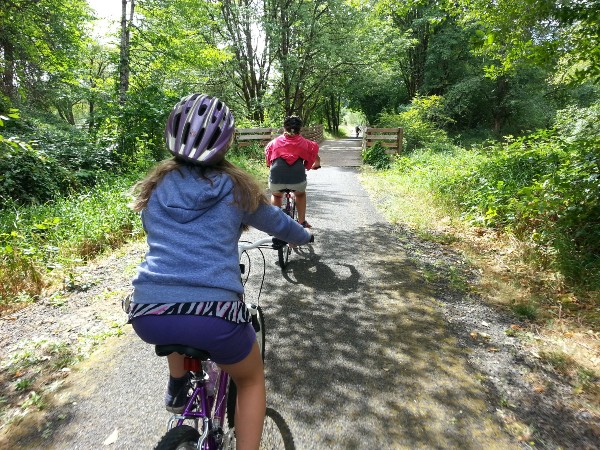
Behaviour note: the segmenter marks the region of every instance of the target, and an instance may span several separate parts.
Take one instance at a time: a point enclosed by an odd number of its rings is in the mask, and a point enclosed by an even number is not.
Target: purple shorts
[[[191,315],[172,315],[152,316],[135,317],[131,322],[134,330],[141,339],[149,344],[160,345],[178,344],[191,346],[209,352],[212,360],[220,364],[233,364],[241,361],[248,356],[256,339],[256,335],[251,323],[234,323],[220,318]]]

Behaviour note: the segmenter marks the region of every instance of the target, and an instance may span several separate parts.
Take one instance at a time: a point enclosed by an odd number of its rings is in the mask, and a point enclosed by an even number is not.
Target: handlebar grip
[[[288,243],[284,241],[274,237],[272,239],[274,249],[279,249],[285,247]]]

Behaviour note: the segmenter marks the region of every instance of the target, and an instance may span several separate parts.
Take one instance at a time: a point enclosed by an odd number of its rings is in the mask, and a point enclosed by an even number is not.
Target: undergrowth
[[[30,302],[39,296],[48,283],[66,276],[71,268],[88,260],[107,250],[114,249],[142,234],[141,223],[137,215],[127,205],[130,199],[128,193],[132,185],[145,175],[148,164],[139,164],[144,168],[131,173],[104,177],[94,187],[41,204],[35,204],[27,206],[15,203],[7,203],[0,213],[0,313]],[[227,158],[252,174],[265,185],[268,173],[264,160],[262,147],[256,145],[232,150]]]
[[[424,230],[429,226],[478,227],[514,236],[521,245],[518,264],[529,266],[532,273],[549,273],[544,277],[530,277],[528,289],[542,292],[541,301],[547,303],[542,309],[554,308],[557,300],[566,312],[588,323],[600,324],[600,311],[597,304],[600,285],[600,158],[598,146],[572,139],[555,130],[539,132],[528,137],[507,140],[503,143],[488,143],[469,149],[447,146],[441,151],[422,149],[393,159],[390,169],[373,173],[374,181],[370,183],[372,192],[377,194],[378,201],[392,221],[400,221]],[[535,312],[538,306],[520,303],[515,307],[530,320],[544,320],[549,316]],[[573,293],[567,305],[556,299],[567,293]]]

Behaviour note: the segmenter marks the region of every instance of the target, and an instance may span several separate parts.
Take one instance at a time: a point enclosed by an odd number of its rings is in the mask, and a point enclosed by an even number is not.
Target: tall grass
[[[139,174],[104,179],[96,188],[41,205],[25,207],[13,205],[0,212],[0,306],[9,304],[15,297],[25,295],[34,297],[40,294],[49,277],[56,273],[63,273],[76,265],[97,255],[105,250],[114,248],[142,232],[138,217],[127,206],[128,200],[126,193]]]
[[[428,224],[449,221],[494,228],[510,233],[527,245],[540,267],[558,271],[572,289],[600,290],[600,189],[597,154],[584,148],[565,145],[551,135],[542,135],[503,144],[485,145],[470,149],[454,147],[442,151],[418,150],[407,156],[395,158],[390,170],[373,173],[373,182],[368,182],[374,191],[380,193],[380,203],[393,221],[405,222],[425,229]]]
[[[10,205],[0,211],[0,312],[19,299],[37,297],[52,278],[61,277],[75,266],[88,260],[107,250],[113,249],[143,233],[138,215],[128,208],[128,193],[132,185],[145,175],[146,167],[133,173],[116,176],[108,176],[93,188],[43,204],[30,206]],[[241,149],[232,149],[227,158],[250,173],[265,185],[268,173],[264,160],[263,147],[255,145]]]

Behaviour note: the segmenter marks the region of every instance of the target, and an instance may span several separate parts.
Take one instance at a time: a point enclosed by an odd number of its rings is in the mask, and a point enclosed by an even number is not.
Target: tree
[[[307,2],[299,0],[270,0],[270,12],[268,25],[271,29],[273,52],[277,59],[279,77],[276,83],[275,95],[279,98],[285,115],[297,114],[307,122],[323,100],[339,84],[336,80],[352,72],[356,65],[360,47],[356,37],[355,29],[357,24],[354,14],[360,12],[350,4],[341,0]]]
[[[119,71],[119,82],[118,86],[119,98],[119,104],[123,105],[126,99],[126,95],[129,88],[130,64],[130,37],[133,21],[135,9],[135,0],[122,0],[121,27],[120,48]],[[129,19],[127,8],[129,2]]]
[[[545,65],[550,68],[561,68],[565,76],[580,81],[589,80],[600,81],[600,0],[525,0],[518,2],[503,0],[492,2],[485,0],[457,0],[448,3],[463,24],[479,27],[479,40],[477,47],[478,52],[492,57],[500,62],[499,66],[490,65],[488,71],[493,76],[512,71],[525,61],[533,61],[539,65]]]
[[[1,89],[3,94],[10,98],[15,103],[29,96],[29,101],[37,101],[42,107],[53,103],[51,98],[47,98],[48,91],[43,89],[49,78],[55,78],[55,86],[61,82],[73,82],[74,69],[78,66],[82,48],[85,47],[88,23],[92,18],[90,8],[85,0],[5,0],[0,11],[0,69],[2,73]]]
[[[248,113],[248,118],[257,122],[263,122],[265,117],[265,110],[264,99],[266,94],[273,61],[270,42],[271,36],[267,31],[265,25],[265,15],[268,4],[260,0],[222,0],[221,5],[221,13],[225,27],[217,27],[223,40],[228,44],[234,56],[231,62],[231,66],[234,76],[234,82],[237,88],[237,94],[243,102]]]

